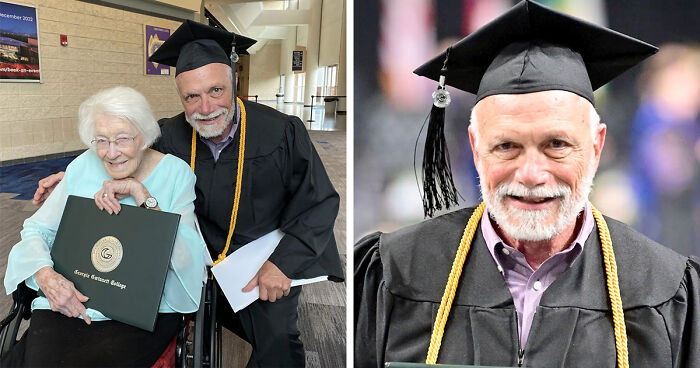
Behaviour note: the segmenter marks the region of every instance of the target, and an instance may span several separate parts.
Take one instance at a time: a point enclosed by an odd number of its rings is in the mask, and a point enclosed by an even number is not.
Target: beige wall
[[[85,148],[77,134],[77,112],[79,104],[92,94],[102,89],[118,85],[130,86],[144,94],[151,104],[157,118],[168,117],[179,113],[182,109],[174,87],[173,76],[144,76],[144,49],[143,30],[144,24],[166,27],[173,31],[179,26],[177,22],[73,0],[20,0],[24,4],[37,6],[40,47],[41,70],[43,83],[0,83],[0,161],[71,151]],[[62,47],[59,43],[59,34],[67,34],[69,47]],[[276,62],[274,70],[280,69]]]
[[[178,7],[193,11],[194,12],[199,12],[202,6],[202,0],[153,0],[154,2],[163,3],[169,5]]]
[[[319,49],[319,66],[327,66],[339,64],[341,37],[345,35],[342,34],[343,18],[343,4],[344,0],[324,0],[323,4],[321,22],[320,42]]]
[[[276,95],[279,91],[280,76],[279,71],[281,52],[281,42],[277,40],[266,43],[264,47],[250,57],[250,74],[249,95],[259,95],[259,100],[276,100]]]

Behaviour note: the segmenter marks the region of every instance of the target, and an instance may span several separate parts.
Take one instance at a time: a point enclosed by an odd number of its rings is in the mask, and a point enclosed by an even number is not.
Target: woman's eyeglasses
[[[110,143],[114,143],[118,148],[130,148],[134,141],[135,136],[130,137],[119,137],[113,140],[108,139],[104,137],[97,137],[90,142],[95,148],[100,149],[109,149]]]

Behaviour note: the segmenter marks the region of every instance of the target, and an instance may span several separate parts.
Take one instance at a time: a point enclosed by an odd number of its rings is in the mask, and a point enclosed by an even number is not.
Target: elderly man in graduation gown
[[[266,106],[235,98],[234,68],[238,53],[244,53],[255,41],[245,37],[187,20],[149,59],[176,67],[176,85],[185,111],[163,123],[162,138],[155,145],[155,149],[173,154],[190,163],[197,177],[195,207],[203,235],[215,260],[220,259],[246,244],[278,228],[285,233],[277,248],[244,290],[249,291],[259,285],[261,299],[234,315],[224,296],[219,296],[218,320],[252,344],[253,350],[248,367],[300,367],[305,365],[304,351],[297,327],[297,308],[301,287],[290,288],[291,279],[311,278],[326,275],[333,281],[342,281],[343,276],[333,230],[339,206],[339,198],[330,181],[305,127],[298,117],[286,115]],[[241,147],[245,148],[242,167],[240,163]]]
[[[652,46],[616,32],[587,23],[529,1],[522,1],[508,12],[451,47],[446,52],[417,69],[416,73],[439,81],[429,127],[424,162],[425,209],[428,214],[454,201],[455,195],[440,125],[449,85],[478,95],[468,132],[480,181],[484,204],[446,214],[392,233],[369,235],[355,245],[355,366],[360,367],[382,367],[385,362],[416,362],[494,366],[563,367],[700,367],[700,264],[650,240],[624,224],[601,215],[587,200],[605,140],[606,126],[600,123],[594,108],[593,91],[657,50]]]
[[[297,308],[301,287],[290,287],[291,279],[304,279],[327,275],[330,281],[343,281],[343,274],[333,232],[334,223],[339,207],[339,197],[330,180],[303,124],[298,117],[286,115],[266,106],[237,98],[234,74],[238,54],[247,54],[246,49],[256,42],[252,39],[187,20],[170,37],[148,60],[176,67],[176,87],[185,111],[163,122],[161,139],[152,147],[160,152],[173,154],[190,164],[197,177],[195,208],[202,234],[215,261],[221,260],[242,246],[276,229],[286,233],[276,249],[243,291],[250,291],[259,286],[260,300],[234,314],[222,293],[219,297],[217,320],[249,342],[254,347],[247,367],[301,367],[305,365],[304,351],[297,327]],[[41,196],[41,183],[34,200]]]

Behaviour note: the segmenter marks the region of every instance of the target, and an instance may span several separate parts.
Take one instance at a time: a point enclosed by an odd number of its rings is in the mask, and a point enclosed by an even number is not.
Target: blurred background
[[[603,213],[631,225],[649,237],[683,254],[700,256],[700,67],[700,0],[659,1],[655,0],[540,0],[539,3],[630,35],[660,47],[660,52],[596,92],[596,106],[608,131],[601,164],[596,176],[591,200]],[[392,231],[423,219],[422,204],[414,170],[414,149],[419,132],[432,104],[431,95],[437,83],[412,74],[414,69],[457,41],[510,8],[517,1],[503,0],[376,0],[354,2],[354,237],[355,241],[374,231]],[[477,174],[473,164],[467,133],[474,96],[448,86],[453,101],[446,111],[446,133],[456,185],[462,197],[460,207],[473,206],[480,202]],[[415,160],[419,179],[424,133],[418,142]]]

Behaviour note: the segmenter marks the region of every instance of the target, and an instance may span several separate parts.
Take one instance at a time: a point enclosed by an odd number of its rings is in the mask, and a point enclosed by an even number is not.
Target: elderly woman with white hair
[[[198,309],[205,270],[206,247],[195,229],[194,200],[195,175],[185,162],[171,155],[165,155],[148,148],[160,135],[160,129],[144,96],[131,88],[115,87],[97,93],[81,104],[79,112],[79,133],[82,141],[91,148],[70,163],[61,182],[35,214],[25,221],[19,242],[11,250],[4,282],[7,293],[12,293],[22,281],[29,287],[43,292],[46,296],[37,297],[32,303],[33,314],[29,330],[11,353],[11,365],[40,366],[151,366],[165,349],[177,331],[180,320],[177,313],[190,313]],[[98,311],[84,306],[89,296],[85,296],[60,274],[54,271],[50,252],[68,195],[94,198],[97,206],[111,214],[118,214],[122,204],[146,206],[151,209],[179,213],[181,218],[154,333],[111,320]]]

